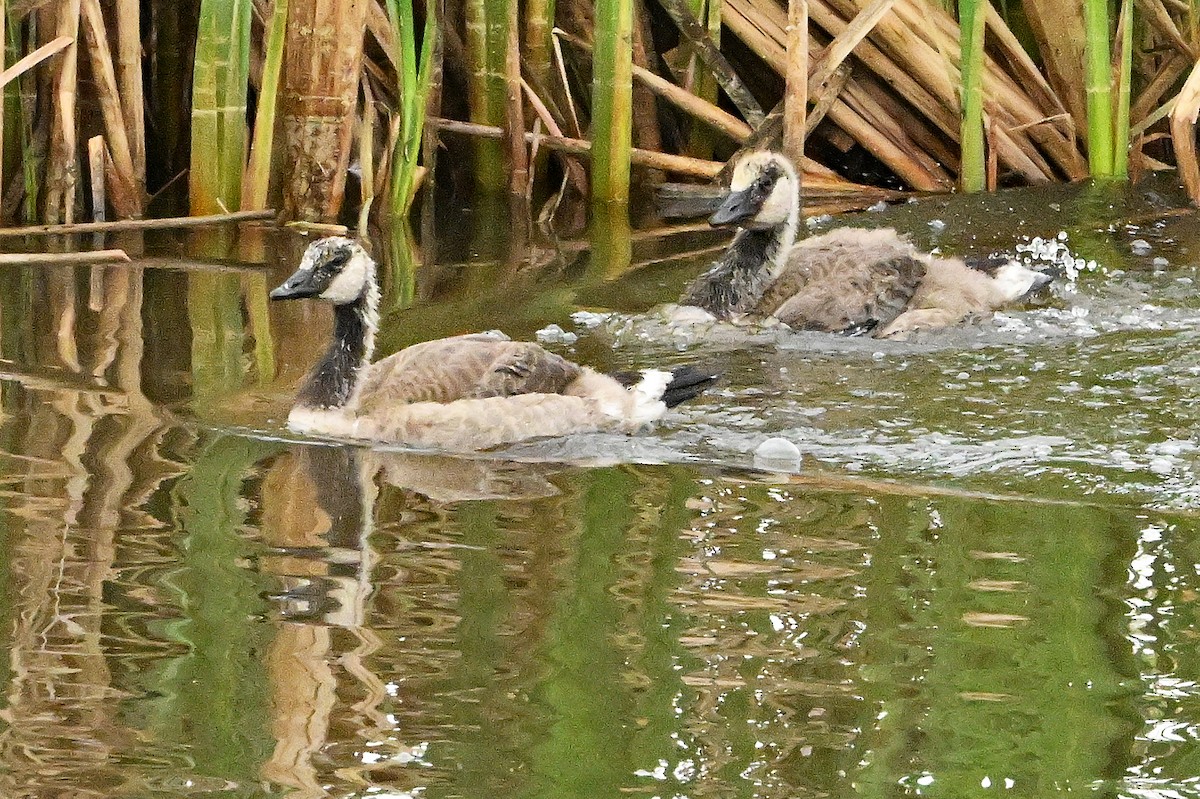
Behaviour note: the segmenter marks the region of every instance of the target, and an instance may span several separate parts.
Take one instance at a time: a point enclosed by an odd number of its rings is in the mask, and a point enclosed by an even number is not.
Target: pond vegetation
[[[1200,797],[1200,663],[1196,655],[1200,522],[1200,236],[1190,202],[1200,199],[1193,130],[1200,99],[1200,21],[1191,2],[846,0],[307,0],[9,0],[0,4],[4,43],[0,212],[5,250],[0,278],[0,795],[7,797],[610,797],[1041,796]],[[284,423],[296,386],[330,340],[329,314],[315,306],[267,307],[267,290],[294,269],[306,238],[276,224],[211,225],[213,218],[294,220],[359,231],[382,266],[380,354],[443,335],[495,328],[608,371],[702,361],[720,367],[723,382],[643,435],[592,434],[536,441],[467,457],[298,438]],[[1049,296],[986,321],[897,342],[764,328],[678,328],[657,311],[728,244],[705,224],[658,225],[648,192],[697,210],[740,147],[802,148],[808,229],[840,223],[819,214],[872,206],[854,224],[897,227],[923,249],[958,255],[1003,254],[1062,273]],[[15,226],[102,220],[46,238]],[[151,218],[195,214],[192,230],[157,231]],[[796,457],[762,457],[767,438],[794,441]]]
[[[897,191],[935,192],[1141,174],[1176,163],[1186,186],[1200,186],[1192,131],[1200,98],[1191,69],[1199,39],[1194,8],[1175,0],[1050,2],[944,4],[931,0],[779,0],[550,0],[520,4],[513,0],[336,0],[192,0],[182,3],[82,0],[7,3],[1,218],[5,221],[64,222],[90,217],[276,209],[287,218],[312,221],[403,216],[420,184],[444,198],[511,194],[513,222],[583,201],[626,202],[633,183],[715,179],[737,147],[783,147],[804,166],[807,200],[813,210],[864,207]],[[577,229],[583,216],[562,211],[559,229]],[[455,154],[436,169],[439,148]]]

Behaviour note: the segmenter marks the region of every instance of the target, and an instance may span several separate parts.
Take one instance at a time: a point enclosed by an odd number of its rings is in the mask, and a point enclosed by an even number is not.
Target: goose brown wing
[[[477,334],[446,338],[411,346],[370,366],[360,393],[358,412],[363,415],[393,405],[426,401],[446,403],[461,399],[534,393],[558,393],[580,374],[580,367],[530,342],[507,341],[488,335]]]
[[[890,322],[905,310],[925,276],[926,265],[909,243],[890,230],[841,229],[799,243],[792,248],[786,268],[766,291],[759,305],[759,312],[773,315],[793,328],[833,332],[865,332]]]

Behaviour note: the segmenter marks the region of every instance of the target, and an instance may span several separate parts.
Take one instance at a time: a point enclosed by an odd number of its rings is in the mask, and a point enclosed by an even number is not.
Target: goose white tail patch
[[[995,271],[994,282],[1006,302],[1019,299],[1035,289],[1045,285],[1051,281],[1050,276],[1028,268],[1016,261],[1011,261]]]
[[[641,372],[643,378],[628,390],[634,397],[634,402],[631,411],[631,421],[638,424],[642,424],[657,420],[665,413],[666,407],[662,400],[662,396],[674,378],[671,372],[654,369],[646,369]]]

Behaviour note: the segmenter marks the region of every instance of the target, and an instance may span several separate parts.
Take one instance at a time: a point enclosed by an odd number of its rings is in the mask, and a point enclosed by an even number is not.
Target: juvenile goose
[[[741,228],[723,256],[690,284],[681,297],[680,304],[700,307],[722,320],[741,315],[772,316],[794,328],[896,338],[914,330],[952,325],[969,318],[985,316],[1005,304],[1019,299],[1049,282],[1050,277],[1003,258],[970,263],[958,258],[942,258],[919,252],[893,229],[840,228],[796,242],[800,208],[799,181],[792,163],[780,154],[761,151],[747,154],[735,167],[728,194],[709,220],[712,226]]]
[[[699,394],[717,376],[686,366],[672,372],[648,369],[627,381],[575,364],[532,343],[512,341],[497,333],[462,335],[413,345],[376,363],[371,363],[379,317],[375,263],[358,243],[346,238],[330,237],[310,243],[296,272],[269,294],[272,300],[318,298],[334,304],[334,332],[328,350],[303,383],[287,421],[294,431],[461,451],[485,449],[530,438],[594,431],[632,432],[661,417],[668,408]]]

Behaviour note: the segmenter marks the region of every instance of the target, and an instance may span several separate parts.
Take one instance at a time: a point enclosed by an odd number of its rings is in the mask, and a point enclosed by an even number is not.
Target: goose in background
[[[936,328],[990,315],[995,309],[1018,300],[1050,282],[1051,277],[1008,259],[985,259],[973,262],[921,253],[892,229],[839,228],[796,242],[800,212],[800,185],[796,170],[786,156],[758,150],[745,156],[735,167],[728,194],[709,220],[711,226],[741,228],[722,257],[690,284],[681,297],[680,305],[696,306],[723,320],[744,316],[773,317],[796,329],[871,335],[879,338],[902,337],[918,329]]]
[[[602,431],[634,432],[662,417],[667,409],[696,396],[718,376],[686,365],[671,371],[647,369],[635,375],[609,376],[574,363],[529,342],[512,341],[498,332],[462,335],[416,344],[375,363],[371,362],[379,319],[379,293],[374,262],[359,243],[344,237],[329,237],[310,243],[296,272],[269,294],[272,300],[315,298],[334,304],[334,332],[327,351],[305,380],[288,417],[288,427],[297,432],[457,451],[479,450],[533,438]]]

